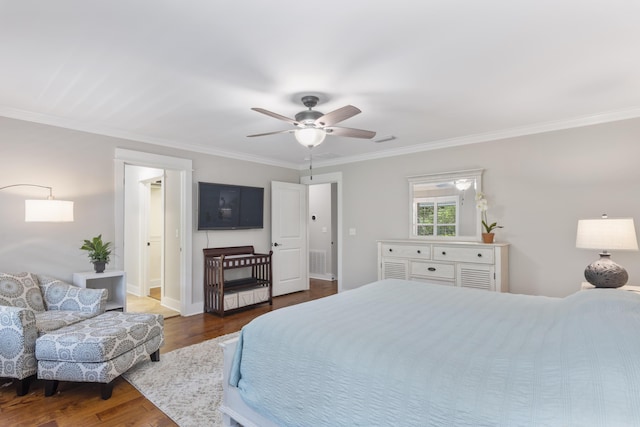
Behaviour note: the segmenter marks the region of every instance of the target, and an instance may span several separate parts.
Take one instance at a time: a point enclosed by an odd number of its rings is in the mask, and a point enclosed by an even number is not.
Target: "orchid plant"
[[[489,224],[487,217],[488,203],[484,193],[478,192],[476,196],[476,203],[477,209],[481,210],[482,219],[481,221],[486,233],[492,233],[493,230],[497,228],[502,228],[504,227],[499,225],[495,222]]]

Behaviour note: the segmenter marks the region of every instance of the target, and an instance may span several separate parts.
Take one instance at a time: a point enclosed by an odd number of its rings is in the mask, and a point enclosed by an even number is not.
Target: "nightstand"
[[[624,285],[624,286],[617,288],[611,288],[614,289],[633,292],[640,294],[640,286],[628,285]],[[581,286],[581,290],[595,289],[595,286],[587,282],[582,282]]]
[[[108,297],[106,307],[106,311],[116,310],[126,312],[126,272],[117,270],[106,270],[102,273],[88,272],[83,272],[73,273],[73,284],[80,287],[85,288],[101,289],[103,288],[108,290]]]

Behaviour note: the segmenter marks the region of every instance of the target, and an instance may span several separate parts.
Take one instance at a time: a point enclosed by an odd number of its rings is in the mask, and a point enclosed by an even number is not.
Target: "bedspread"
[[[387,279],[329,297],[271,312],[256,319],[242,329],[229,383],[238,387],[245,402],[256,411],[284,426],[623,426],[640,425],[640,295],[611,289],[582,291],[565,298],[504,294],[392,279]]]

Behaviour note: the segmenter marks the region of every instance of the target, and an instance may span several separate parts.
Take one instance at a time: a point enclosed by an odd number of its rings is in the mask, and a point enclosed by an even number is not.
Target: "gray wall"
[[[512,292],[556,296],[568,295],[579,288],[584,267],[597,258],[597,251],[575,249],[575,235],[578,218],[598,218],[604,211],[612,217],[633,217],[640,227],[640,199],[637,184],[640,180],[640,118],[624,121],[349,164],[315,169],[315,174],[343,171],[343,285],[345,290],[376,280],[376,239],[408,238],[408,185],[405,176],[479,168],[484,168],[483,186],[490,203],[489,218],[505,225],[497,234],[497,240],[511,243],[510,280]],[[298,171],[199,154],[0,117],[0,151],[1,155],[0,186],[18,183],[33,183],[53,186],[56,198],[75,201],[75,222],[66,224],[24,223],[24,198],[46,196],[46,190],[22,188],[0,191],[0,271],[32,271],[70,280],[72,272],[91,270],[90,262],[79,248],[83,239],[101,233],[109,242],[114,240],[114,149],[118,147],[193,159],[194,198],[197,181],[221,182],[265,187],[265,229],[215,232],[193,232],[193,299],[202,299],[202,248],[254,244],[257,250],[266,251],[270,245],[270,184],[272,180],[298,182]],[[613,258],[628,269],[631,283],[640,284],[640,254],[636,252],[613,253]],[[349,228],[357,228],[355,237],[348,234]]]
[[[79,250],[83,239],[102,233],[105,240],[113,242],[115,233],[114,208],[114,155],[116,147],[184,158],[193,160],[193,198],[196,207],[197,181],[218,182],[265,187],[265,228],[260,230],[214,231],[207,232],[193,231],[193,293],[195,301],[202,301],[203,263],[202,251],[203,247],[253,245],[262,252],[270,249],[270,181],[299,182],[299,171],[180,150],[0,117],[0,186],[21,183],[29,183],[52,186],[55,198],[75,201],[75,221],[71,223],[24,223],[24,199],[29,198],[44,198],[49,194],[45,189],[23,188],[8,189],[0,192],[0,271],[9,272],[28,271],[47,274],[71,282],[72,272],[92,270],[92,266],[84,252]],[[193,223],[197,225],[197,214],[193,211]]]
[[[407,176],[478,168],[484,168],[483,187],[490,204],[488,218],[506,227],[497,231],[497,241],[510,242],[510,285],[512,292],[553,296],[565,296],[579,289],[585,266],[598,258],[598,251],[575,249],[575,237],[578,218],[598,218],[604,211],[611,217],[634,217],[637,229],[640,225],[640,167],[640,118],[624,121],[463,146],[323,168],[314,168],[315,174],[343,171],[343,211],[344,289],[353,288],[376,279],[376,239],[408,238],[408,193]],[[612,258],[628,269],[631,283],[640,284],[640,252],[614,252]],[[349,228],[357,228],[355,237],[348,234]]]

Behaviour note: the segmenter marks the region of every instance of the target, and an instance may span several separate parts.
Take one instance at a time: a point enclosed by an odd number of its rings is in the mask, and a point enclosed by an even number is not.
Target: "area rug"
[[[222,426],[222,416],[218,410],[222,400],[223,355],[220,343],[238,336],[237,332],[162,354],[159,362],[144,361],[127,372],[122,376],[164,413],[181,427]]]

